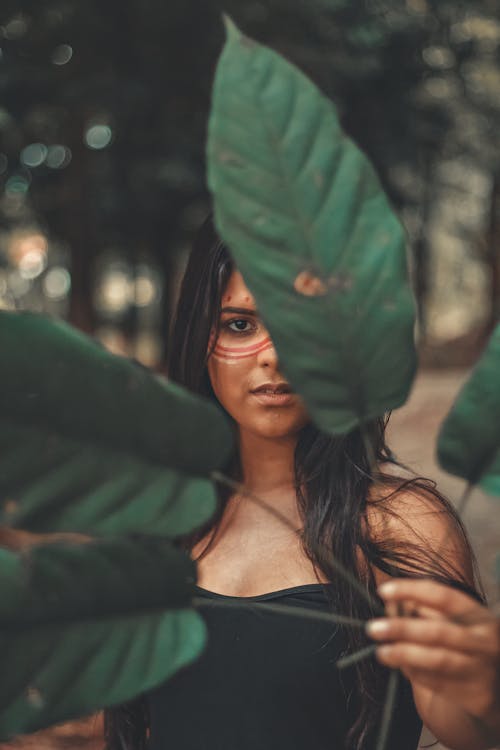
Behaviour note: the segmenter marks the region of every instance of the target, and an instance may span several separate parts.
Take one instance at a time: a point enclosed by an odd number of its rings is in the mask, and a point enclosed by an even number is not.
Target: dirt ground
[[[432,371],[422,372],[417,379],[411,396],[405,407],[393,413],[389,428],[389,443],[399,459],[418,473],[436,480],[441,491],[456,503],[464,490],[464,482],[448,475],[437,466],[435,458],[436,437],[439,427],[467,374],[464,370],[450,371]],[[494,577],[494,564],[496,556],[500,549],[500,499],[496,500],[477,490],[472,496],[465,514],[464,520],[478,558],[479,567],[491,606],[500,600],[500,591]],[[85,722],[75,722],[25,738],[19,738],[13,743],[0,745],[0,750],[79,750],[102,750],[102,744],[100,724],[95,718]],[[433,738],[425,730],[420,744],[429,744]],[[442,745],[433,745],[434,750],[444,750]]]

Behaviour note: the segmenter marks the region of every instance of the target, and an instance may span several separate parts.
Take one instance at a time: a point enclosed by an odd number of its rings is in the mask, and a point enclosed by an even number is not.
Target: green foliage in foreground
[[[325,431],[339,434],[406,402],[416,366],[413,336],[414,306],[408,282],[404,233],[367,158],[342,131],[334,105],[296,68],[271,50],[246,37],[228,20],[228,38],[216,72],[208,145],[209,184],[213,194],[216,222],[257,302],[258,307],[275,344],[285,372],[304,400],[314,421]]]
[[[0,687],[0,740],[6,740],[16,734],[34,731],[54,723],[93,712],[103,706],[121,703],[159,684],[199,654],[206,638],[203,620],[190,607],[195,572],[194,565],[186,555],[162,541],[153,539],[133,540],[122,539],[76,543],[55,543],[36,546],[19,554],[0,549],[0,657],[2,668]]]
[[[199,653],[204,641],[204,623],[191,608],[194,565],[167,541],[200,525],[213,512],[215,497],[208,476],[226,463],[232,445],[228,427],[219,410],[132,363],[112,355],[66,325],[33,315],[0,312],[0,353],[7,353],[0,370],[0,524],[38,531],[75,531],[112,536],[87,542],[42,544],[20,554],[0,550],[0,740],[134,698],[162,682]],[[298,70],[270,50],[246,38],[228,21],[228,40],[217,70],[208,145],[209,178],[214,197],[217,224],[257,300],[285,370],[318,425],[336,435],[404,403],[414,375],[413,304],[408,285],[404,235],[366,158],[341,131],[334,106]],[[440,457],[446,468],[498,491],[498,448],[499,400],[494,385],[498,380],[500,343],[497,331],[486,354],[444,426],[440,441]],[[129,532],[148,534],[147,538],[120,538]]]
[[[225,464],[231,445],[230,430],[220,410],[130,361],[112,355],[95,342],[63,323],[29,313],[19,314],[0,312],[0,351],[9,353],[0,369],[0,413],[3,421],[0,436],[0,524],[42,532],[65,531],[92,533],[113,533],[141,532],[172,537],[183,534],[205,521],[215,509],[215,491],[207,478],[210,471]]]
[[[471,484],[478,483],[487,493],[500,496],[500,324],[493,333],[486,349],[476,366],[471,376],[462,389],[456,401],[442,426],[438,440],[438,459],[444,469],[467,480]]]

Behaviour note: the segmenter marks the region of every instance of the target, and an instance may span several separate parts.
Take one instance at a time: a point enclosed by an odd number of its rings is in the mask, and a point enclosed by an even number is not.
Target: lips
[[[294,404],[296,400],[295,396],[290,387],[287,383],[266,383],[261,385],[257,388],[251,391],[252,396],[259,405],[265,407],[283,407]]]
[[[289,385],[285,383],[271,384],[273,383],[266,383],[251,391],[252,393],[257,394],[265,394],[274,395],[289,394],[293,393]]]

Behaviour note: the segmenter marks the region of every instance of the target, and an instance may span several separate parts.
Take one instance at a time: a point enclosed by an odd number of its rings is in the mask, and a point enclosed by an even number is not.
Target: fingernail
[[[383,618],[379,620],[373,620],[368,622],[365,629],[368,635],[373,636],[382,635],[386,634],[389,628],[389,622]]]
[[[387,596],[391,596],[395,593],[397,588],[395,583],[391,581],[381,584],[378,588],[378,593],[383,597]]]

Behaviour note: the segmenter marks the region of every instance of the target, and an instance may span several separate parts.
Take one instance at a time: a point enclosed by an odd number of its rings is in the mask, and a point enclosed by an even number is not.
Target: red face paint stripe
[[[232,353],[238,350],[230,350],[230,352],[225,352],[219,353],[218,348],[214,349],[213,355],[217,356],[222,359],[235,360],[247,358],[251,356],[267,349],[271,349],[273,345],[270,342],[260,346],[253,351],[242,354]]]
[[[247,347],[240,349],[236,347],[232,348],[222,347],[216,346],[214,351],[222,355],[231,355],[233,354],[237,356],[247,356],[268,347],[273,346],[270,340],[251,347]]]
[[[215,352],[213,354],[217,359],[222,360],[233,361],[246,359],[256,355],[271,348],[272,347],[266,347],[253,354],[237,355],[233,355],[229,354],[219,355]]]
[[[222,344],[217,343],[215,350],[216,351],[232,353],[233,352],[237,353],[252,352],[263,346],[271,343],[271,339],[268,337],[260,343],[254,344],[249,346],[241,347],[227,347],[220,345]]]

